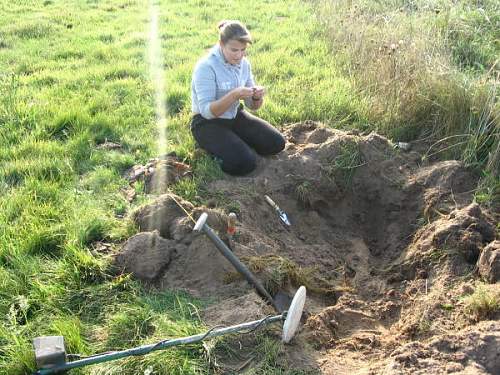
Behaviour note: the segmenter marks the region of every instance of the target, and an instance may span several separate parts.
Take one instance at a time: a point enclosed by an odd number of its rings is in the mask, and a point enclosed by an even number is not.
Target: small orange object
[[[236,220],[237,218],[235,213],[231,212],[228,216],[227,229],[227,234],[231,236],[235,234],[236,230]]]

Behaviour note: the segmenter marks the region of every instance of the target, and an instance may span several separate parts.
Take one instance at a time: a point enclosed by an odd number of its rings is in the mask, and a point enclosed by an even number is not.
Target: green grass
[[[350,140],[341,143],[338,151],[335,156],[324,161],[323,165],[323,169],[327,177],[335,181],[344,188],[349,188],[356,169],[366,164],[358,145],[355,140]]]
[[[312,182],[307,180],[302,181],[296,185],[295,189],[295,193],[298,199],[298,201],[306,207],[309,207],[311,204],[311,195],[312,197],[314,187]]]
[[[473,294],[464,298],[465,306],[465,311],[473,320],[493,319],[500,311],[500,292],[496,285],[479,284]]]
[[[162,153],[174,151],[193,166],[195,179],[177,184],[172,190],[198,204],[211,197],[206,183],[222,175],[219,166],[209,157],[197,154],[189,131],[191,71],[196,61],[217,41],[216,24],[221,19],[240,19],[247,24],[256,42],[248,49],[257,82],[267,87],[268,97],[259,114],[279,128],[292,121],[317,120],[334,127],[379,130],[400,140],[418,135],[422,129],[433,132],[438,138],[453,134],[466,134],[450,149],[469,164],[483,168],[486,177],[477,197],[488,203],[495,195],[498,172],[498,96],[491,79],[499,68],[492,57],[498,55],[495,1],[483,1],[483,11],[459,1],[455,7],[441,1],[390,2],[403,10],[381,35],[376,27],[390,10],[380,2],[358,2],[365,5],[361,18],[342,2],[336,2],[339,12],[315,18],[314,12],[329,3],[275,0],[249,1],[226,2],[221,0],[154,1],[160,10],[160,33],[165,73],[166,149],[158,150],[153,85],[150,79],[147,52],[149,33],[149,2],[145,0],[64,0],[60,1],[0,0],[0,191],[0,373],[27,374],[35,368],[31,340],[39,335],[64,334],[70,352],[84,355],[204,331],[194,307],[202,303],[182,294],[148,290],[128,277],[113,275],[109,257],[91,251],[96,240],[119,244],[138,230],[125,215],[145,200],[140,183],[135,186],[139,198],[131,205],[119,191],[129,184],[122,176],[127,168]],[[91,367],[74,373],[133,374],[151,370],[157,373],[188,374],[210,373],[210,361],[201,345]],[[267,339],[259,351],[271,355],[253,373],[297,373],[283,366],[273,369],[276,340]],[[332,22],[347,17],[365,33],[351,40],[357,55],[332,42],[353,34],[350,27],[334,29]],[[399,55],[377,52],[380,45],[404,38],[407,53]],[[341,170],[351,173],[361,160],[339,159],[332,161]],[[421,50],[430,55],[434,67],[444,62],[444,73],[422,65]],[[381,71],[368,64],[363,65],[364,77],[355,65],[369,61],[378,55]],[[121,149],[109,151],[96,147],[107,140],[121,144]],[[303,185],[296,191],[306,199],[310,187]],[[370,42],[371,32],[381,36],[369,50]],[[442,9],[435,17],[431,5]],[[443,38],[435,43],[434,34]]]

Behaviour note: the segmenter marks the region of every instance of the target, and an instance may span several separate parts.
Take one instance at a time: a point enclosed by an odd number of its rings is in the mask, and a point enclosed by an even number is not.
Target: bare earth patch
[[[179,289],[219,302],[203,313],[207,325],[223,324],[228,325],[256,319],[272,312],[244,281],[234,275],[234,270],[205,236],[192,234],[193,223],[176,204],[177,200],[195,219],[204,211],[209,214],[209,223],[225,241],[228,207],[239,207],[237,231],[232,241],[233,250],[268,287],[293,293],[302,284],[308,284],[309,293],[303,327],[293,344],[284,349],[287,364],[295,368],[315,369],[323,374],[500,373],[500,329],[498,309],[480,321],[467,311],[466,297],[473,293],[480,278],[489,282],[498,282],[498,233],[495,217],[471,201],[478,177],[455,160],[422,165],[420,153],[396,150],[390,141],[374,133],[362,135],[327,128],[314,122],[289,125],[284,132],[288,141],[285,151],[271,158],[260,159],[258,169],[247,177],[228,177],[211,183],[209,190],[218,204],[215,208],[197,208],[178,197],[166,194],[134,214],[139,227],[148,234],[144,245],[155,242],[156,248],[148,258],[131,253],[127,243],[118,257],[120,266],[160,288]],[[138,269],[159,271],[152,277],[144,277],[126,264],[156,262],[161,248],[152,238],[161,235],[169,251],[160,266],[141,264]],[[267,193],[288,215],[292,224],[289,231],[282,225],[276,213],[264,200]],[[499,290],[498,283],[492,285],[494,292]]]

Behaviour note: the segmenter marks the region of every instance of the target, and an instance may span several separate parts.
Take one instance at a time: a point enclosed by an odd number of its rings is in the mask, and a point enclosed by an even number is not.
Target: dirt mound
[[[393,351],[386,367],[386,371],[396,374],[425,374],[445,372],[479,374],[496,374],[500,373],[500,330],[500,325],[498,321],[481,323],[474,327],[465,329],[451,334],[440,335],[427,343],[415,342],[408,343]]]
[[[162,237],[172,239],[175,233],[180,230],[180,226],[187,221],[187,220],[184,210],[191,212],[194,207],[192,204],[173,194],[164,194],[151,203],[134,212],[133,215],[133,219],[141,231],[150,231],[157,230]]]
[[[232,324],[261,317],[273,311],[261,303],[246,282],[234,275],[234,269],[219,253],[206,236],[192,233],[193,222],[186,216],[185,209],[195,220],[203,211],[209,214],[209,223],[266,285],[293,293],[300,284],[308,284],[310,292],[305,315],[307,321],[296,341],[305,345],[291,346],[286,352],[290,358],[321,369],[323,373],[348,373],[368,371],[391,373],[406,373],[412,371],[468,371],[474,366],[482,366],[487,372],[497,368],[497,359],[471,361],[476,357],[464,335],[460,351],[466,359],[455,361],[427,341],[437,337],[444,339],[444,332],[458,332],[471,323],[464,319],[463,291],[466,284],[475,278],[476,263],[485,247],[480,269],[486,264],[496,271],[497,247],[487,245],[496,239],[495,221],[476,204],[470,204],[478,177],[458,162],[448,161],[423,166],[420,153],[397,150],[390,141],[374,133],[366,135],[330,129],[313,122],[289,125],[284,132],[288,141],[284,152],[271,158],[259,159],[257,170],[247,177],[227,177],[210,184],[207,189],[216,208],[196,207],[178,197],[166,194],[135,213],[134,218],[143,231],[158,230],[161,236],[172,242],[169,263],[155,281],[160,288],[182,289],[220,302],[204,314],[207,324]],[[287,213],[292,225],[288,229],[283,226],[276,212],[265,202],[264,195],[268,195]],[[236,233],[230,243],[225,235],[228,211],[236,211],[238,218]],[[416,359],[402,360],[407,351],[415,350]],[[481,355],[491,358],[488,344]],[[492,335],[498,337],[498,325],[494,323]],[[306,343],[313,344],[314,350],[305,350]]]
[[[210,209],[205,207],[195,208],[192,204],[173,194],[168,193],[160,196],[151,203],[144,206],[133,213],[134,220],[142,231],[155,231],[170,242],[171,251],[168,268],[159,281],[159,287],[185,290],[197,296],[217,298],[223,289],[227,289],[230,296],[239,296],[242,291],[248,291],[248,286],[241,281],[241,288],[227,285],[224,281],[225,275],[233,270],[232,266],[222,257],[206,237],[192,232],[194,221],[204,212],[208,213],[207,224],[224,234],[227,223],[227,215],[217,209]],[[154,267],[149,261],[155,261],[154,258],[144,257],[136,260],[148,268]],[[126,244],[118,260],[129,257]],[[192,216],[187,218],[186,213]]]
[[[470,374],[498,374],[500,367],[500,356],[498,349],[500,342],[500,326],[498,322],[483,322],[475,326],[452,333],[440,335],[427,342],[419,342],[415,341],[399,344],[396,349],[384,351],[379,348],[376,340],[364,340],[373,347],[367,350],[362,341],[358,339],[358,346],[350,348],[344,348],[329,352],[319,361],[321,373],[328,374],[364,373],[369,374],[436,374],[447,373]],[[373,353],[377,353],[386,358],[379,362],[373,362]]]
[[[483,212],[479,206],[475,203],[464,207],[455,209],[447,215],[441,214],[438,219],[425,225],[417,230],[413,237],[412,243],[402,252],[398,263],[394,264],[391,271],[399,270],[400,274],[395,273],[391,276],[391,280],[414,279],[417,271],[427,273],[431,271],[433,264],[441,258],[450,258],[454,267],[452,273],[459,275],[470,272],[470,265],[475,265],[483,248],[489,243],[494,240],[496,235],[495,231],[494,220],[491,216]]]
[[[159,234],[157,230],[153,232],[142,232],[129,238],[116,258],[116,264],[118,268],[124,272],[130,273],[135,277],[143,281],[153,281],[161,274],[170,261],[172,251],[174,251],[174,242],[163,238]]]
[[[226,326],[234,324],[238,322],[243,322],[252,321],[264,317],[269,310],[265,303],[257,294],[252,292],[235,298],[225,300],[211,306],[203,312],[203,319],[213,325],[219,325]]]

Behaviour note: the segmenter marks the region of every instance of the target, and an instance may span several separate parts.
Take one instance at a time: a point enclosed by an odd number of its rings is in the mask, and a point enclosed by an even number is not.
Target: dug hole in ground
[[[498,216],[472,202],[479,177],[456,161],[423,162],[417,144],[409,151],[398,150],[388,139],[373,133],[367,135],[331,129],[312,121],[285,126],[286,148],[277,156],[259,159],[258,169],[247,177],[227,176],[210,184],[207,189],[213,197],[211,207],[196,207],[191,203],[167,193],[168,183],[150,187],[155,173],[163,172],[162,180],[172,182],[182,178],[190,178],[189,167],[171,157],[131,171],[131,182],[144,177],[147,191],[158,193],[156,200],[133,213],[141,232],[130,238],[116,255],[115,262],[119,269],[157,288],[187,291],[193,295],[215,301],[201,315],[207,326],[236,324],[261,318],[273,312],[203,234],[192,233],[193,223],[177,203],[196,219],[203,211],[208,213],[208,223],[225,240],[229,211],[237,211],[237,230],[231,242],[233,251],[255,274],[271,293],[282,291],[292,295],[301,284],[309,289],[302,326],[292,343],[282,348],[283,367],[312,370],[325,374],[427,374],[434,373],[500,374],[500,327],[498,308],[489,310],[471,309],[468,301],[482,291],[495,294],[498,302],[500,271],[500,242],[498,238]],[[260,360],[252,351],[251,338],[237,336],[232,358],[219,357],[220,372],[245,372]],[[288,215],[292,224],[289,231],[283,226],[276,213],[264,200],[268,194]]]

